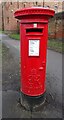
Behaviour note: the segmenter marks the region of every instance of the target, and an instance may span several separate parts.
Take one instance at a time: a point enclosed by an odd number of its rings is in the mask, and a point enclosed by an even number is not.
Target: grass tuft
[[[58,52],[62,52],[61,53],[63,52],[64,54],[64,47],[63,49],[64,43],[61,42],[63,41],[53,40],[48,40],[48,48],[54,50]]]
[[[20,40],[20,35],[18,34],[10,34],[9,37],[16,40]]]

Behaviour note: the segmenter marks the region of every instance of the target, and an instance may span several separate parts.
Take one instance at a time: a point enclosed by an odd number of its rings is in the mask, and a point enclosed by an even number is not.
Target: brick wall
[[[13,5],[11,2],[7,2],[4,7],[4,30],[10,32],[8,31],[12,31],[12,32],[17,30],[17,21],[14,17],[14,11],[16,11],[17,7],[17,2],[13,2]]]
[[[19,21],[14,18],[14,12],[18,9],[29,7],[36,6],[42,6],[42,3],[40,2],[6,2],[4,6],[3,5],[4,17],[4,30],[8,32],[13,32],[17,31],[18,33],[19,29]]]
[[[56,17],[52,18],[49,22],[49,38],[58,38],[59,39],[64,38],[64,18],[61,16],[64,16],[64,11],[62,15],[62,13],[60,13],[54,16]]]
[[[43,4],[43,0],[33,0],[33,2],[24,2],[27,0],[23,0],[23,2],[6,2],[4,6],[3,5],[4,19],[4,30],[8,32],[18,32],[19,30],[19,21],[14,18],[14,13],[17,9],[21,9],[26,7],[30,7],[35,6],[33,7],[37,6],[41,6],[42,8]],[[49,38],[52,37],[53,38],[57,37],[61,37],[62,35],[62,24],[59,23],[62,23],[61,17],[59,20],[57,20],[54,18],[50,20],[49,25]],[[52,3],[50,0],[46,1],[48,0],[44,0],[45,2],[44,3],[44,7],[46,7],[50,8],[55,9],[56,12],[58,12],[62,11],[62,8],[64,10],[63,6],[64,2],[63,3],[58,1],[56,2],[53,1],[55,0],[52,0]],[[3,22],[0,22],[1,24],[0,25],[0,29],[2,25],[2,23]],[[0,14],[1,16],[1,6],[0,8]],[[1,18],[0,16],[0,21],[2,20],[1,19]],[[59,32],[60,30],[60,34],[58,34]]]

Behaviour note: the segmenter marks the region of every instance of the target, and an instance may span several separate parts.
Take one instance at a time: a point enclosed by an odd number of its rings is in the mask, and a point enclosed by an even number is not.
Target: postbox
[[[26,8],[18,10],[14,13],[15,17],[16,18],[20,20],[20,49],[21,65],[21,92],[26,95],[29,96],[36,97],[34,96],[39,96],[43,95],[46,91],[46,59],[47,47],[48,31],[48,21],[50,17],[54,16],[54,10],[49,9],[45,8],[35,7],[37,8],[34,7],[30,8]]]

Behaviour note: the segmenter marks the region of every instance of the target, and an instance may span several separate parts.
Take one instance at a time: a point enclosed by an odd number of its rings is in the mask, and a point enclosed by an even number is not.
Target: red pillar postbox
[[[21,92],[26,95],[31,96],[39,96],[44,94],[46,90],[45,78],[46,76],[46,57],[47,47],[48,31],[48,21],[50,17],[54,16],[54,10],[43,8],[23,8],[25,9],[18,10],[14,13],[15,17],[16,18],[20,20],[21,20],[20,23],[20,38],[21,38],[20,42],[20,46],[21,52],[20,51],[21,59]]]

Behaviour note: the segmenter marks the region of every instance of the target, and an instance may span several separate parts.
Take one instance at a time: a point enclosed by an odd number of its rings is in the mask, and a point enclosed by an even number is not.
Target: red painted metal
[[[15,17],[16,18],[21,20],[20,23],[20,46],[21,52],[20,50],[21,62],[21,92],[27,95],[32,96],[38,96],[43,94],[46,90],[46,85],[45,81],[46,75],[46,57],[47,47],[48,31],[48,21],[50,17],[54,16],[54,10],[47,9],[43,8],[23,8],[25,9],[18,10],[14,13]],[[33,48],[32,48],[33,47],[29,48],[30,41],[31,42],[35,45],[36,43],[36,46],[33,46],[37,48],[34,48],[35,49],[36,49],[38,50],[35,51],[39,50],[38,53],[39,51],[38,55],[35,53],[34,55],[29,55],[29,53],[30,49],[32,49],[33,50]],[[38,47],[38,49],[37,47],[37,44],[39,44]],[[34,40],[34,41],[31,41],[29,40]],[[33,42],[35,41],[36,41],[37,42]]]

